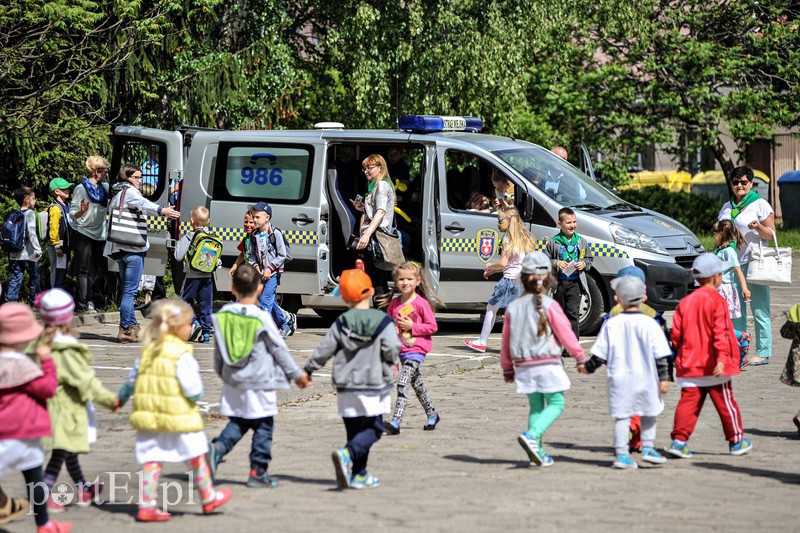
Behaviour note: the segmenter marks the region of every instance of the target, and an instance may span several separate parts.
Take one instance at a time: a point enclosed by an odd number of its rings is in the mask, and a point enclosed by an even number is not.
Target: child
[[[181,300],[161,300],[154,306],[151,324],[144,331],[144,347],[142,355],[138,358],[118,394],[121,406],[133,395],[133,411],[130,418],[132,426],[137,429],[136,448],[136,461],[143,465],[140,492],[141,498],[136,518],[140,522],[165,522],[172,515],[157,508],[159,478],[163,462],[177,462],[186,461],[193,471],[193,479],[201,498],[203,514],[209,514],[232,498],[230,489],[225,488],[215,491],[206,456],[208,446],[201,415],[196,404],[203,396],[203,387],[197,362],[192,355],[192,346],[185,342],[192,332],[193,312],[190,306]]]
[[[69,208],[66,202],[70,194],[70,188],[75,185],[62,178],[58,177],[50,181],[49,190],[54,199],[48,209],[47,247],[50,266],[50,280],[52,288],[65,288],[68,257],[70,249],[70,243]]]
[[[664,410],[663,395],[667,392],[669,385],[669,368],[667,362],[672,353],[665,336],[658,323],[640,311],[639,307],[646,299],[646,289],[644,283],[636,276],[624,276],[613,279],[612,285],[615,292],[614,300],[623,307],[623,312],[604,323],[591,350],[592,357],[584,368],[588,374],[603,364],[608,364],[608,397],[610,414],[615,420],[614,432],[616,458],[612,467],[622,469],[634,469],[638,467],[631,457],[629,447],[629,429],[634,415],[641,418],[641,437],[643,444],[642,460],[654,464],[663,464],[667,460],[655,450],[656,416]]]
[[[14,197],[24,215],[26,224],[23,250],[9,253],[9,266],[10,274],[7,289],[7,302],[17,302],[24,279],[24,273],[28,272],[30,288],[29,301],[33,302],[39,291],[40,282],[38,261],[43,253],[38,238],[36,228],[37,218],[34,210],[36,199],[34,191],[28,187],[20,187],[14,191]]]
[[[260,273],[246,264],[239,267],[233,277],[232,291],[237,303],[228,303],[212,318],[216,334],[215,341],[214,370],[224,380],[219,412],[230,420],[220,435],[213,440],[209,449],[209,463],[213,477],[218,464],[234,447],[249,430],[253,431],[248,488],[277,487],[277,479],[269,477],[267,470],[272,457],[271,453],[274,417],[278,412],[276,389],[289,388],[289,379],[294,380],[303,389],[309,382],[302,380],[302,373],[293,360],[286,345],[269,314],[258,307],[260,287]]]
[[[267,202],[259,202],[247,208],[253,210],[255,227],[252,234],[254,247],[254,255],[250,264],[260,272],[264,286],[262,292],[260,305],[262,309],[270,313],[276,325],[284,338],[288,336],[291,329],[289,322],[276,302],[277,288],[280,282],[280,276],[283,270],[287,255],[285,243],[282,233],[273,229],[270,223],[272,215],[272,208]]]
[[[88,453],[90,449],[89,433],[91,428],[90,414],[93,410],[92,401],[114,410],[120,406],[114,393],[106,389],[97,378],[91,366],[92,357],[88,347],[77,340],[78,333],[70,327],[75,307],[72,297],[62,289],[52,289],[40,294],[37,303],[45,329],[38,343],[49,346],[53,360],[57,366],[58,388],[54,397],[49,400],[48,409],[52,425],[52,438],[44,438],[45,449],[52,449],[52,454],[45,471],[44,482],[51,491],[58,478],[62,465],[66,462],[67,469],[78,491],[75,504],[87,507],[102,489],[102,483],[87,483],[83,475],[77,454]],[[65,506],[49,497],[47,504],[50,512],[61,512]]]
[[[506,307],[523,292],[520,282],[521,263],[524,256],[535,248],[535,239],[524,226],[516,209],[512,207],[500,208],[498,216],[498,228],[505,233],[502,242],[502,251],[500,260],[485,267],[483,277],[486,279],[493,274],[502,271],[504,275],[498,282],[488,300],[482,330],[478,341],[464,340],[464,345],[477,352],[486,353],[488,339],[495,322],[498,310]]]
[[[72,526],[68,523],[60,523],[49,519],[46,502],[49,498],[43,479],[42,465],[45,460],[40,438],[51,434],[51,424],[45,402],[56,394],[57,377],[55,364],[46,345],[38,346],[37,352],[42,368],[24,353],[25,348],[42,333],[43,329],[36,321],[30,308],[21,303],[8,303],[0,306],[0,399],[0,476],[14,470],[21,471],[27,484],[38,533],[57,532],[69,533]]]
[[[558,224],[560,232],[547,242],[547,252],[552,261],[553,267],[557,269],[557,286],[554,297],[569,318],[571,326],[576,337],[580,339],[579,328],[580,304],[583,293],[588,293],[588,285],[586,279],[586,273],[592,266],[593,257],[586,240],[576,232],[577,224],[577,218],[575,213],[570,207],[564,207],[558,211]]]
[[[514,190],[514,186],[506,176],[495,170],[491,174],[491,179],[494,189],[494,199],[493,204],[495,208],[499,210],[506,207],[514,207],[515,194]]]
[[[681,389],[681,396],[676,407],[672,437],[673,441],[667,452],[677,458],[688,458],[692,456],[687,443],[694,430],[706,396],[710,396],[720,417],[731,455],[744,455],[752,449],[751,441],[743,438],[743,427],[741,413],[733,395],[731,376],[739,374],[739,355],[727,302],[715,291],[722,282],[723,263],[715,254],[704,254],[697,257],[693,263],[692,272],[700,287],[681,300],[673,317],[672,342],[676,349],[675,366],[678,385]]]
[[[422,379],[419,367],[425,360],[425,356],[432,346],[432,336],[438,329],[430,297],[431,292],[425,279],[420,265],[412,262],[406,262],[399,265],[394,274],[395,289],[401,293],[389,303],[387,314],[395,320],[397,333],[402,343],[400,354],[400,360],[402,367],[397,386],[397,399],[393,419],[383,425],[387,435],[399,435],[401,421],[408,402],[408,386],[411,384],[428,417],[424,430],[434,430],[440,419]]]
[[[470,211],[484,213],[492,213],[492,205],[488,197],[484,195],[479,193],[475,193],[470,200],[467,205],[467,209]]]
[[[787,313],[787,320],[781,328],[780,333],[783,338],[791,339],[792,343],[785,367],[780,377],[781,382],[788,385],[796,387],[800,386],[800,304],[794,304]],[[794,424],[800,434],[800,412],[799,410],[793,419]]]
[[[547,256],[537,251],[526,254],[522,262],[522,282],[526,293],[510,304],[506,312],[503,328],[500,357],[505,383],[516,383],[516,392],[527,395],[530,409],[527,430],[517,438],[533,464],[545,467],[553,465],[553,460],[542,447],[542,436],[561,414],[565,406],[564,392],[570,388],[570,382],[564,370],[561,357],[562,345],[576,359],[578,371],[584,369],[584,352],[571,330],[567,319],[558,304],[545,294],[552,283],[550,262]]]
[[[738,280],[742,294],[747,302],[750,298],[750,293],[738,259],[738,250],[747,246],[742,235],[730,220],[720,220],[713,224],[712,229],[715,245],[713,252],[723,262],[722,284],[716,289],[725,299],[729,307],[731,320],[741,317],[741,305],[737,289],[734,284]],[[734,279],[734,272],[737,278]]]
[[[185,261],[183,267],[185,276],[181,292],[181,298],[191,306],[197,299],[199,310],[199,321],[196,317],[193,323],[195,327],[190,338],[195,338],[197,326],[201,329],[198,342],[205,344],[210,343],[211,323],[211,315],[213,311],[213,296],[214,286],[212,273],[200,272],[190,269]],[[195,236],[198,232],[210,232],[208,227],[210,223],[209,211],[204,205],[193,208],[191,215],[191,223],[193,230],[183,235],[175,247],[174,256],[176,260],[183,261]]]
[[[313,371],[320,369],[333,357],[332,381],[337,390],[338,411],[343,420],[347,435],[347,444],[332,454],[338,487],[358,489],[379,487],[380,480],[368,472],[367,465],[370,449],[381,437],[384,430],[382,415],[389,412],[391,405],[391,396],[393,365],[397,364],[401,343],[395,332],[391,318],[378,309],[370,309],[370,299],[375,292],[370,277],[360,270],[352,269],[341,272],[339,288],[342,299],[350,308],[336,320],[305,365],[303,379],[309,379]]]

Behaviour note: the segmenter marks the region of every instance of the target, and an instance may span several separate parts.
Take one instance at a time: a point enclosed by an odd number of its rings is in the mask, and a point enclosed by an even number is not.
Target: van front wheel
[[[579,328],[581,335],[595,335],[599,330],[603,321],[603,316],[610,307],[608,298],[601,287],[601,283],[591,274],[587,274],[586,278],[588,287],[588,294],[583,295],[580,306],[579,324]]]

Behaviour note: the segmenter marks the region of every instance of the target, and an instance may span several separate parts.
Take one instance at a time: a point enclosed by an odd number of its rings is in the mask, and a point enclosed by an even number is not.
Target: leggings
[[[616,418],[614,427],[615,443],[615,452],[618,457],[630,454],[629,445],[629,437],[631,425],[631,417]],[[653,448],[655,439],[656,429],[656,418],[651,416],[640,416],[641,426],[641,437],[643,449]]]
[[[557,419],[563,411],[565,404],[565,400],[563,392],[557,392],[553,393],[528,393],[528,399],[530,408],[528,426],[528,432],[535,436],[542,437],[546,431]]]
[[[77,453],[70,452],[60,449],[54,449],[45,471],[44,480],[50,490],[57,480],[63,464],[66,463],[67,470],[75,485],[80,487],[84,490],[88,490],[79,462]]]
[[[43,474],[41,466],[39,466],[22,472],[26,483],[29,488],[29,495],[30,501],[35,517],[35,522],[37,526],[44,526],[49,521],[49,517],[46,504],[49,497],[49,493],[43,480]]]
[[[398,391],[396,405],[393,417],[393,421],[401,422],[408,403],[408,387],[409,383],[413,388],[428,417],[435,417],[437,413],[430,398],[429,392],[422,380],[421,374],[419,370],[420,362],[408,359],[402,362],[402,369],[398,379],[397,390]]]

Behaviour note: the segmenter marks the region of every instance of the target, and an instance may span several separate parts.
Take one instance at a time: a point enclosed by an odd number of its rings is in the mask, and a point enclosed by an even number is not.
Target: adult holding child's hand
[[[774,238],[775,227],[774,211],[769,203],[753,190],[754,172],[749,166],[739,166],[734,169],[730,176],[732,195],[731,199],[723,205],[718,217],[719,220],[731,220],[744,237],[746,244],[743,249],[738,250],[739,260],[743,273],[747,275],[752,249],[760,245],[765,246]],[[750,293],[750,304],[754,315],[756,354],[750,360],[750,366],[768,364],[772,352],[772,342],[770,308],[770,291],[769,286],[748,282]],[[734,327],[742,332],[747,330],[747,302],[742,294],[742,288],[736,284],[741,304],[741,317],[733,320]]]

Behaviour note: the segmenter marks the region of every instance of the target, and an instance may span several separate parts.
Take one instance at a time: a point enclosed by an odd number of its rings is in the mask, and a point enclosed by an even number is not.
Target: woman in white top
[[[733,194],[730,200],[724,204],[718,216],[718,220],[732,220],[745,239],[746,244],[739,252],[739,261],[746,277],[752,249],[760,244],[764,247],[772,239],[775,229],[774,212],[770,204],[753,190],[754,173],[750,167],[740,166],[731,171],[730,181]],[[750,366],[768,364],[772,351],[772,342],[770,308],[770,290],[768,286],[751,282],[747,284],[751,292],[750,301],[755,323],[756,356],[750,359]],[[747,305],[737,284],[741,306],[741,316],[733,321],[734,327],[741,331],[746,331],[747,314],[746,309]]]

